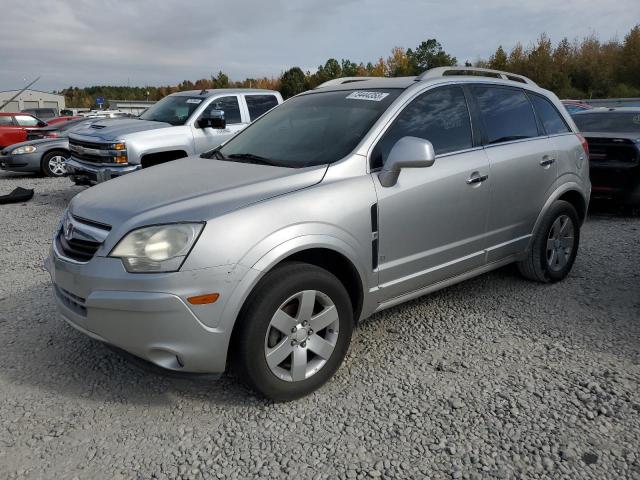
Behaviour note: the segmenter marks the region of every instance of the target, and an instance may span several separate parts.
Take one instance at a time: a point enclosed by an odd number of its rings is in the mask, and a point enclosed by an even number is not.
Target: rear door
[[[536,220],[557,178],[556,148],[545,134],[536,118],[531,102],[523,90],[519,88],[499,85],[474,85],[471,90],[475,99],[483,128],[483,141],[490,165],[491,193],[488,222],[488,263],[524,251],[529,241]]]
[[[378,272],[382,300],[389,299],[460,274],[483,265],[487,214],[489,206],[490,190],[489,166],[484,150],[475,144],[470,116],[463,88],[457,85],[433,88],[414,99],[398,116],[374,148],[371,155],[371,166],[374,171],[382,166],[394,144],[404,136],[424,138],[433,144],[436,155],[435,162],[430,168],[403,168],[396,185],[383,188],[376,173],[371,174],[378,196],[379,257]]]
[[[197,127],[197,120],[192,129],[195,149],[196,153],[202,153],[218,146],[246,127],[248,120],[242,116],[240,98],[236,95],[228,95],[216,98],[209,103],[200,116],[210,116],[213,110],[223,111],[226,122],[226,129],[201,128]]]

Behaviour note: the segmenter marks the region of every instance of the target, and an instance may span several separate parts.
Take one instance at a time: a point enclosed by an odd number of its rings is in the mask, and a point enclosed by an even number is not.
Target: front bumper
[[[111,165],[89,164],[72,157],[66,161],[66,168],[68,173],[72,180],[81,183],[95,184],[104,182],[112,178],[118,177],[141,169],[141,165],[122,165],[124,166]]]
[[[86,335],[119,348],[164,368],[177,371],[207,373],[220,373],[225,370],[228,345],[234,320],[223,318],[227,301],[249,269],[238,266],[225,266],[162,274],[128,274],[118,258],[95,257],[86,264],[77,264],[63,259],[53,250],[44,265],[51,275],[55,299],[59,311],[66,322]],[[191,305],[185,300],[189,297],[212,292],[220,293],[219,301],[208,305]]]
[[[18,155],[0,155],[0,169],[19,172],[40,172],[40,161],[41,157],[40,152],[35,152],[33,153]]]

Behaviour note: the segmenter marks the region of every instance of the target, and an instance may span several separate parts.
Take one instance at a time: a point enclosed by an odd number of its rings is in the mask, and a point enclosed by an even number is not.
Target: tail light
[[[587,141],[580,133],[576,134],[581,143],[586,155],[587,160],[589,157],[589,146]]]

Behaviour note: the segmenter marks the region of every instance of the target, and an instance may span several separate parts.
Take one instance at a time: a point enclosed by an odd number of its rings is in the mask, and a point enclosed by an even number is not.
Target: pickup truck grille
[[[614,138],[593,138],[587,138],[589,146],[589,155],[590,161],[603,165],[630,164],[637,163],[640,155],[635,145],[631,140]]]
[[[71,150],[72,156],[80,160],[93,163],[111,163],[113,157],[109,151],[110,144],[104,143],[99,143],[82,141],[69,138],[69,149]]]

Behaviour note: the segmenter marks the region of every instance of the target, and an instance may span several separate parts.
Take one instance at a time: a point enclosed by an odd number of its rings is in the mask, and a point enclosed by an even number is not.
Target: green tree
[[[413,51],[407,53],[409,61],[413,68],[412,74],[419,74],[431,68],[446,66],[455,66],[457,63],[457,59],[444,51],[440,43],[435,39],[429,39],[424,41]]]
[[[280,92],[285,99],[293,96],[306,90],[305,89],[306,80],[304,72],[298,67],[294,67],[284,72],[280,79]]]
[[[489,62],[489,68],[500,70],[507,70],[508,66],[508,58],[506,53],[501,45],[499,45],[495,53],[490,57]]]

